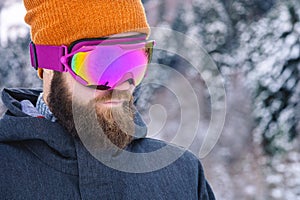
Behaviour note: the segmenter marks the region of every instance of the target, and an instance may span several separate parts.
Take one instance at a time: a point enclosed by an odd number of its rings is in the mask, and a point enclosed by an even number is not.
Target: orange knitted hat
[[[149,26],[147,22],[144,9],[141,0],[68,0],[64,1],[60,0],[23,0],[27,11],[25,18],[25,22],[31,26],[31,39],[35,44],[54,45],[67,45],[76,40],[84,38],[96,38],[124,32],[139,32],[149,34]]]
[[[25,22],[31,26],[31,39],[35,44],[48,45],[68,45],[74,41],[85,38],[97,38],[125,32],[140,32],[149,35],[150,29],[146,19],[145,12],[141,0],[68,0],[64,1],[60,0],[23,0],[27,13],[25,17]],[[42,78],[42,69],[39,68],[38,73],[39,77]]]

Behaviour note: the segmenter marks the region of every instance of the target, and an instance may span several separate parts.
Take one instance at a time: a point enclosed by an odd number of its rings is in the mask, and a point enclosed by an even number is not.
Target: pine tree
[[[289,150],[290,142],[294,140],[297,136],[299,100],[299,74],[300,58],[299,35],[299,1],[290,1],[288,2],[279,2],[276,8],[264,18],[254,23],[249,27],[239,27],[245,30],[240,38],[241,48],[235,53],[244,61],[243,64],[247,72],[247,78],[249,85],[251,85],[254,92],[254,102],[255,108],[254,112],[257,122],[256,133],[261,138],[261,142],[267,154],[272,155],[285,150]]]

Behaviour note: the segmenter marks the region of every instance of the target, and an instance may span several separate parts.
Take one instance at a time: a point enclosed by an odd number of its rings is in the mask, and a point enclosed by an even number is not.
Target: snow
[[[22,2],[18,2],[4,8],[2,12],[0,14],[0,23],[1,27],[0,31],[1,41],[0,41],[2,46],[6,46],[8,38],[8,37],[12,37],[12,39],[15,39],[17,35],[16,34],[23,36],[24,36],[28,33],[28,29],[26,23],[24,22],[24,18],[26,11]],[[10,31],[13,35],[9,35],[6,33],[8,33],[11,28],[11,27],[15,27],[15,31]]]

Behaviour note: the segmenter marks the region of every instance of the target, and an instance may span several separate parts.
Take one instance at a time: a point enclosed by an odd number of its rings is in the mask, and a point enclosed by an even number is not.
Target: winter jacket
[[[47,200],[82,199],[91,200],[95,199],[112,200],[118,199],[131,200],[163,200],[167,199],[174,200],[193,200],[197,199],[206,200],[215,199],[212,191],[204,176],[202,167],[198,159],[193,154],[178,147],[170,145],[170,155],[181,153],[180,157],[169,165],[157,170],[141,173],[126,172],[114,169],[104,164],[93,157],[78,138],[72,136],[61,126],[57,123],[49,120],[37,117],[32,117],[22,112],[20,101],[27,99],[35,106],[40,90],[3,89],[2,94],[2,100],[8,110],[0,121],[0,199],[10,200],[29,199],[35,200],[40,199]],[[138,137],[125,150],[135,153],[142,153],[153,152],[170,144],[154,139]],[[150,164],[162,162],[162,158],[156,157]]]

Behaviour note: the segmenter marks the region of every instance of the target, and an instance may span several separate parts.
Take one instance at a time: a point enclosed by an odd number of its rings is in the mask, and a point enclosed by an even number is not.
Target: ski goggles
[[[34,68],[40,68],[49,69],[61,72],[69,72],[73,77],[76,80],[84,86],[95,88],[102,90],[109,90],[113,89],[118,85],[126,81],[129,81],[136,86],[140,84],[146,73],[148,65],[151,62],[153,50],[153,46],[155,45],[155,41],[146,41],[144,36],[139,37],[111,38],[104,38],[80,40],[73,43],[68,47],[63,45],[61,46],[35,45],[32,41],[30,45],[31,63]]]

